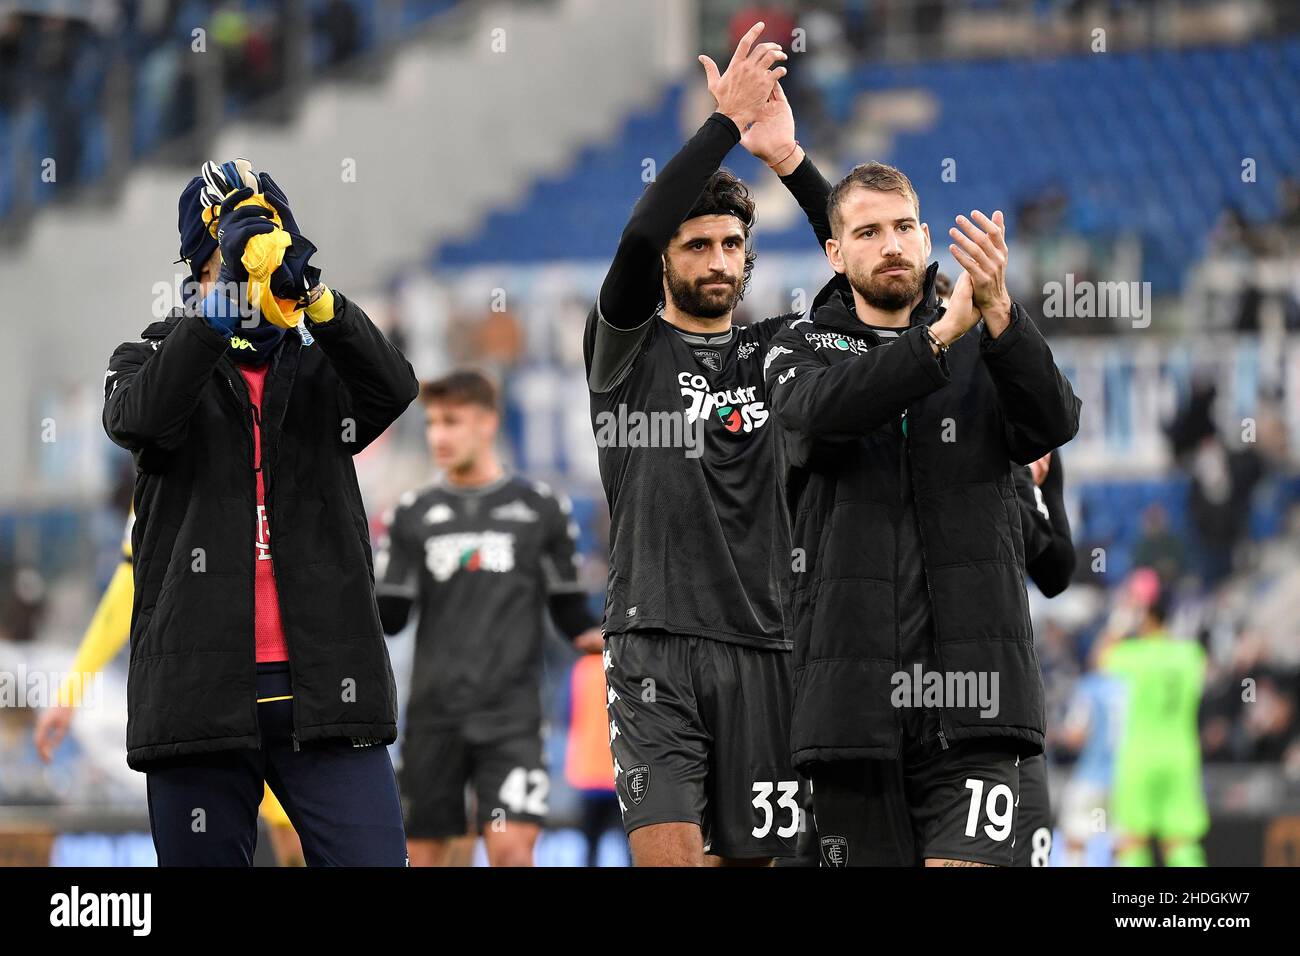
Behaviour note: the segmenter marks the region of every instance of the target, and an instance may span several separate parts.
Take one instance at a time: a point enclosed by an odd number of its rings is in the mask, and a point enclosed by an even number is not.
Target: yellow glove
[[[334,298],[330,289],[324,286],[320,295],[317,299],[306,307],[306,314],[311,321],[316,324],[322,324],[334,319]]]
[[[296,300],[277,298],[271,290],[270,277],[283,263],[284,254],[292,244],[292,238],[283,228],[283,224],[275,207],[268,202],[261,193],[255,193],[247,199],[237,204],[235,209],[250,205],[256,205],[267,210],[276,228],[270,232],[252,236],[245,245],[240,261],[249,274],[248,296],[250,303],[256,304],[268,322],[287,329],[300,324],[302,307]],[[215,235],[220,220],[212,211],[219,208],[214,206],[204,210],[204,217],[211,232]]]

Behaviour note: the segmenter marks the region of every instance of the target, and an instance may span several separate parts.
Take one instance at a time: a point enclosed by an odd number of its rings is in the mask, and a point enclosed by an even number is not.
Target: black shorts
[[[442,839],[482,832],[485,828],[510,821],[543,824],[548,811],[549,779],[542,757],[542,743],[538,727],[497,736],[480,737],[463,726],[439,729],[408,729],[401,747],[402,766],[398,776],[407,836],[416,839]],[[476,811],[472,823],[467,807],[466,790],[472,785]]]
[[[810,772],[814,823],[823,866],[921,866],[926,859],[949,859],[1000,866],[1015,865],[1015,820],[1019,781],[1019,756],[1011,741],[975,739],[952,742],[945,747],[937,736],[938,718],[928,711],[906,710],[899,759],[838,761],[815,765]]]
[[[1022,760],[1020,767],[1020,797],[1016,818],[1016,866],[1029,867],[1045,867],[1049,865],[1053,835],[1048,783],[1046,755],[1040,754]]]
[[[788,738],[791,701],[789,652],[746,647],[703,638],[646,631],[607,636],[605,658],[611,742],[617,788],[625,830],[629,833],[643,826],[673,822],[693,822],[702,828],[706,852],[728,858],[764,858],[792,856],[801,822],[801,783],[791,766]]]

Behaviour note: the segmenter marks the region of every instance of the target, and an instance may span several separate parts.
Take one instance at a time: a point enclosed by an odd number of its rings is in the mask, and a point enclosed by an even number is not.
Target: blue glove
[[[271,288],[276,297],[299,300],[320,281],[320,269],[310,265],[309,260],[317,250],[316,246],[303,235],[289,206],[287,196],[267,172],[261,172],[258,177],[262,194],[277,211],[284,229],[292,238],[292,245],[285,253],[282,266],[271,275]]]

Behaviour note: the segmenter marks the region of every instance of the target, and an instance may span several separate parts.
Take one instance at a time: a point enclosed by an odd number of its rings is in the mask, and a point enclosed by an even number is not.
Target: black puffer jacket
[[[105,382],[104,426],[111,439],[134,453],[137,469],[133,539],[135,587],[130,644],[127,745],[129,766],[143,770],[153,760],[187,754],[259,747],[254,634],[254,546],[257,518],[251,406],[245,382],[229,358],[227,341],[201,318],[176,315],[145,328],[142,340],[124,343],[113,352]],[[322,324],[307,323],[315,342],[309,346],[291,330],[275,353],[266,379],[261,420],[265,492],[272,558],[292,676],[295,737],[299,743],[338,736],[392,741],[396,734],[396,691],[375,600],[369,532],[352,457],[382,433],[413,400],[419,387],[410,365],[356,305],[335,292],[335,319]]]
[[[768,399],[782,431],[777,453],[793,529],[792,621],[795,661],[791,744],[795,765],[804,768],[819,761],[896,757],[899,745],[899,712],[891,701],[893,675],[900,671],[896,545],[902,475],[900,456],[907,456],[935,637],[933,658],[940,673],[997,674],[997,715],[981,717],[980,706],[943,708],[939,721],[946,741],[986,736],[1013,739],[1027,755],[1043,747],[1044,698],[1025,592],[1022,532],[1012,462],[1029,463],[1074,437],[1080,404],[1029,316],[1015,305],[1011,325],[996,340],[976,328],[952,346],[943,362],[934,356],[922,327],[942,316],[931,267],[910,328],[888,347],[856,317],[851,295],[836,281],[819,293],[811,313],[777,335],[766,358]]]

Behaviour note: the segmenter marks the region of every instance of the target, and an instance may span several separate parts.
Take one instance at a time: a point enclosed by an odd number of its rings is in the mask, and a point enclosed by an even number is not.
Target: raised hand
[[[757,158],[770,166],[792,157],[798,148],[795,136],[795,123],[791,107],[779,82],[773,84],[772,92],[753,123],[746,129],[742,128],[741,145]]]
[[[974,305],[983,315],[990,334],[995,337],[1010,323],[1011,299],[1007,290],[1005,277],[1008,254],[1002,211],[995,211],[991,219],[979,210],[973,210],[970,219],[959,215],[956,220],[957,226],[948,230],[955,243],[948,247],[954,258],[971,278]]]
[[[227,195],[221,205],[217,235],[222,255],[221,280],[242,282],[249,280],[249,274],[242,261],[242,257],[249,240],[254,236],[274,231],[276,227],[271,218],[271,213],[264,207],[254,204],[243,206],[239,205],[254,195],[253,189],[246,186]]]
[[[771,95],[773,85],[788,72],[783,65],[772,68],[775,63],[788,59],[779,44],[769,42],[754,44],[766,25],[760,20],[742,37],[725,72],[720,74],[716,63],[704,54],[697,58],[704,68],[709,89],[717,104],[717,110],[730,118],[743,131],[758,118]]]
[[[931,330],[943,345],[950,346],[955,342],[979,321],[981,315],[974,304],[972,294],[973,288],[972,277],[964,270],[958,277],[948,298],[945,315],[931,326]]]
[[[1050,468],[1051,454],[1049,451],[1046,455],[1030,464],[1032,478],[1035,485],[1041,486],[1046,478]]]

